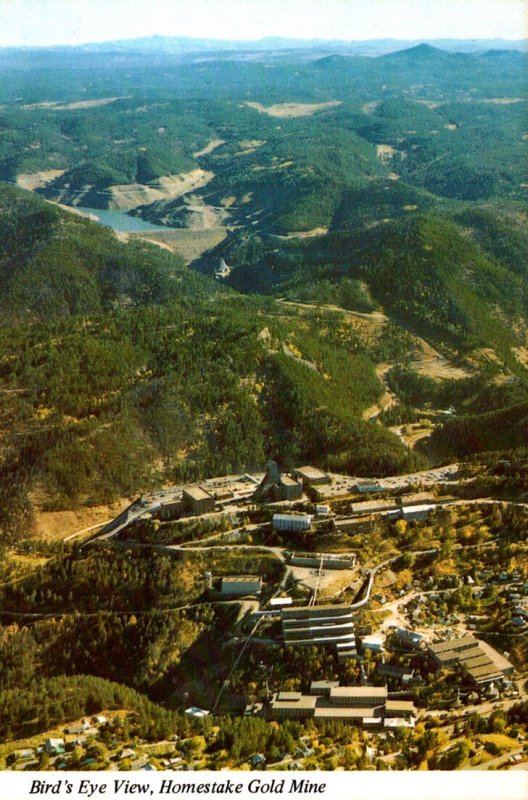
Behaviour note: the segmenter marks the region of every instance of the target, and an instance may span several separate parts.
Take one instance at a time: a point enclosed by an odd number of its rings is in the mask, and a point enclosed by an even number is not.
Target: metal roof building
[[[291,531],[306,531],[310,529],[312,520],[312,515],[306,514],[274,514],[272,520],[272,526],[274,530]]]

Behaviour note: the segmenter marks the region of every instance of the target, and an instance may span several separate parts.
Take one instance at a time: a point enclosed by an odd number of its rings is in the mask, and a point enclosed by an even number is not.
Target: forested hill
[[[55,319],[71,315],[100,313],[118,307],[137,307],[152,303],[156,304],[201,297],[216,293],[218,286],[196,276],[185,268],[181,259],[156,247],[142,243],[130,244],[125,248],[118,241],[111,231],[80,216],[66,212],[28,193],[0,183],[0,237],[3,245],[0,260],[0,317],[2,325],[33,319]]]
[[[288,465],[307,461],[362,474],[387,473],[411,468],[420,461],[389,432],[361,421],[362,412],[382,394],[371,355],[357,336],[335,315],[307,320],[271,301],[243,297],[181,266],[179,259],[151,245],[120,243],[110,230],[61,210],[32,195],[6,187],[1,190],[0,224],[8,246],[2,260],[2,325],[0,329],[0,391],[3,397],[0,424],[2,439],[0,526],[9,539],[27,533],[31,518],[30,494],[38,489],[41,504],[53,509],[105,501],[167,481],[181,481],[261,467],[269,455]]]

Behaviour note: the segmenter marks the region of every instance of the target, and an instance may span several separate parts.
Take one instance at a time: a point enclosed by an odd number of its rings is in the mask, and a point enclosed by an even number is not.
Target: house
[[[404,646],[413,649],[419,649],[425,646],[428,637],[424,634],[420,634],[410,630],[400,628],[396,628],[393,634],[396,639]]]
[[[148,756],[140,756],[131,762],[131,766],[132,770],[138,770],[143,769],[147,766],[148,762]]]
[[[189,717],[198,718],[202,718],[206,717],[210,715],[210,711],[193,706],[191,706],[184,711],[185,715]]]
[[[130,748],[125,748],[120,752],[119,756],[119,760],[134,758],[135,758],[136,754],[135,751]]]
[[[175,757],[173,758],[165,759],[160,762],[162,767],[168,768],[172,768],[179,764],[183,761],[182,757]]]
[[[46,752],[51,755],[63,754],[65,751],[65,743],[64,739],[60,738],[47,738],[44,744],[45,753]]]
[[[85,720],[84,722],[70,725],[64,729],[64,733],[71,735],[79,735],[85,733],[90,726]]]
[[[251,766],[256,767],[263,766],[266,762],[266,757],[262,754],[253,754],[255,755],[251,756],[250,761]]]
[[[14,755],[16,760],[29,760],[33,758],[34,754],[34,750],[31,748],[24,748],[26,749],[15,750]]]

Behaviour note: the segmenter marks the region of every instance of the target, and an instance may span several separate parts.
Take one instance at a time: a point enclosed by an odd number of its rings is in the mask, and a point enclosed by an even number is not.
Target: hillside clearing
[[[244,104],[248,107],[272,117],[283,118],[294,118],[310,116],[322,111],[342,105],[342,101],[330,101],[323,103],[284,103],[267,106],[257,102],[247,102]]]

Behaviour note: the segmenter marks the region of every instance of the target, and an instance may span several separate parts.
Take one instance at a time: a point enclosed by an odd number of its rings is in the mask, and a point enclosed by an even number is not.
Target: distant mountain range
[[[377,56],[423,44],[427,44],[448,51],[473,53],[491,50],[528,50],[528,39],[511,40],[501,39],[444,39],[412,40],[382,39],[358,41],[314,39],[310,40],[280,37],[268,37],[257,40],[226,40],[163,36],[157,35],[138,39],[109,41],[70,46],[63,45],[45,48],[34,47],[2,48],[4,50],[44,50],[90,52],[96,53],[117,52],[124,53],[187,55],[191,54],[232,53],[282,53],[293,50],[298,51],[338,52],[352,55]]]

